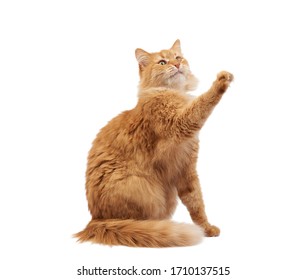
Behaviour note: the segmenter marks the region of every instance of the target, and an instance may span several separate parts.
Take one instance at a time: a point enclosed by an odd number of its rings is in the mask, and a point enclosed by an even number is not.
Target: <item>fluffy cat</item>
[[[224,71],[218,74],[216,79],[208,91],[195,99],[186,93],[196,88],[197,80],[190,71],[188,63],[182,54],[179,40],[177,40],[170,49],[154,53],[149,53],[141,49],[136,49],[135,53],[139,66],[140,81],[139,88],[139,99],[135,108],[124,112],[110,121],[98,134],[89,153],[86,175],[86,192],[88,204],[92,219],[84,230],[74,235],[80,242],[89,241],[102,244],[147,247],[189,246],[199,243],[204,235],[209,236],[218,236],[220,231],[217,227],[210,224],[206,216],[196,166],[198,150],[198,133],[216,105],[219,101],[233,79],[233,75]],[[174,212],[177,202],[178,196],[188,210],[195,225],[174,222],[169,220]]]

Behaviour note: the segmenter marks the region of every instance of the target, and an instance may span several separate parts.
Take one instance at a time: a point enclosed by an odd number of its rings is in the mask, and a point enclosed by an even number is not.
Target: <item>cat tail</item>
[[[86,228],[73,236],[77,238],[79,242],[90,241],[94,243],[98,243],[108,245],[121,245],[133,247],[163,247],[190,246],[200,243],[204,235],[203,231],[199,226],[191,224],[176,223],[169,220],[134,220],[130,219],[124,220],[115,219],[103,220],[95,219],[90,221]]]

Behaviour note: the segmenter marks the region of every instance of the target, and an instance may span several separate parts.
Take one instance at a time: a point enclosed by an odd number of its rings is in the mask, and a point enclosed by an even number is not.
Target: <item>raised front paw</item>
[[[225,71],[221,71],[217,76],[217,80],[216,82],[218,91],[221,93],[224,93],[227,89],[234,78],[233,74],[230,73]]]
[[[214,237],[219,236],[220,232],[220,229],[217,227],[213,225],[206,225],[204,229],[205,233],[206,236],[209,237]]]

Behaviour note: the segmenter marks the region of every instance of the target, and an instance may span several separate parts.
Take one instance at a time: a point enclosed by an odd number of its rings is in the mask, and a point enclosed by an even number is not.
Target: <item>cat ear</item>
[[[147,52],[142,49],[138,48],[135,51],[135,55],[140,67],[144,67],[148,65],[150,60],[150,53]]]
[[[171,50],[174,50],[176,52],[181,53],[181,48],[180,41],[178,38],[174,43],[172,47],[171,46]]]

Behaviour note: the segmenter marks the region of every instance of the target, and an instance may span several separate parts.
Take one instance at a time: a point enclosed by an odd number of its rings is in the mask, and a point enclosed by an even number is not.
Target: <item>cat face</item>
[[[184,58],[182,54],[179,40],[176,40],[172,47],[168,50],[163,50],[159,52],[153,53],[149,53],[141,49],[136,49],[135,54],[136,54],[136,58],[139,64],[140,84],[140,89],[145,89],[153,87],[166,87],[168,88],[186,91],[195,89],[197,84],[197,80],[190,71],[188,61]]]

